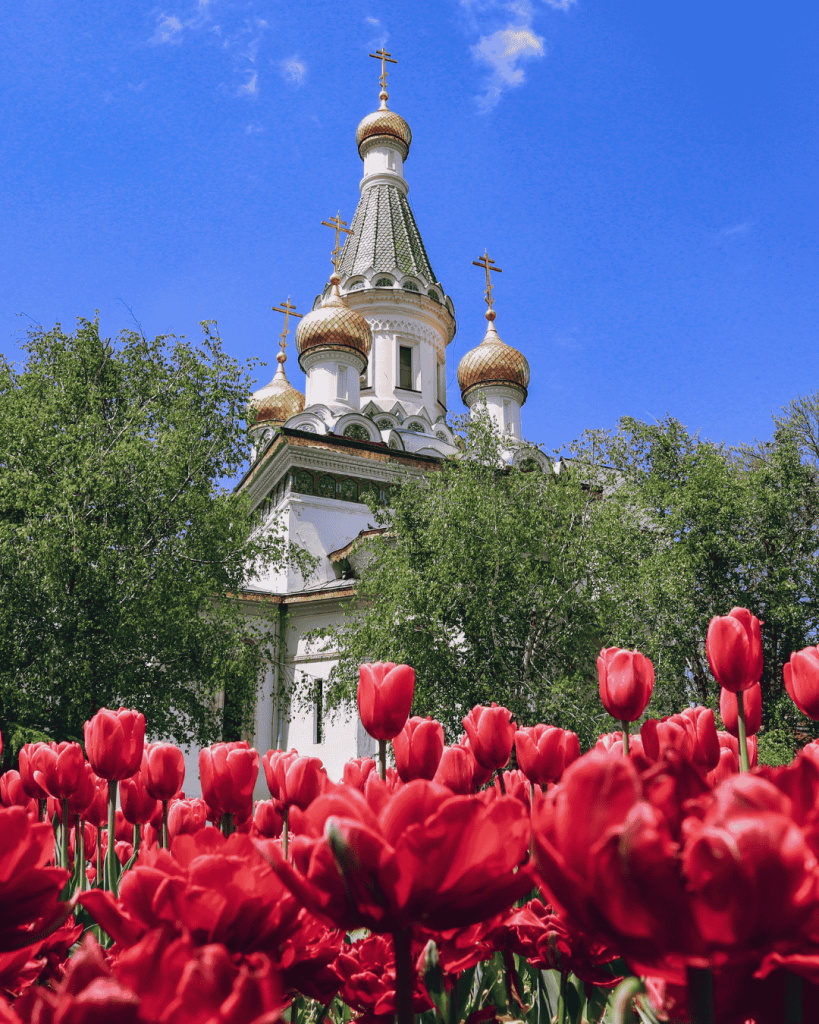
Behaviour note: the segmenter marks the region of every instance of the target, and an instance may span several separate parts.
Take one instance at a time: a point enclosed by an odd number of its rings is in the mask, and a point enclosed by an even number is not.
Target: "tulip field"
[[[761,724],[761,623],[744,608],[711,620],[706,654],[721,691],[722,733],[711,710],[697,706],[635,728],[652,697],[653,664],[638,652],[604,648],[598,660],[601,702],[619,725],[582,756],[576,734],[545,724],[518,727],[504,706],[474,707],[465,717],[462,741],[448,746],[439,722],[410,716],[415,674],[409,665],[362,664],[358,700],[362,724],[378,742],[378,757],[350,760],[339,783],[329,780],[319,759],[282,751],[257,752],[245,742],[216,744],[200,752],[201,799],[185,798],[183,754],[170,743],[145,743],[145,719],[137,711],[101,709],[85,726],[84,743],[28,744],[19,751],[19,769],[0,778],[0,1024],[390,1024],[523,1024],[688,1021],[698,1024],[795,1024],[819,1019],[819,742],[807,744],[787,767],[757,766],[755,734]],[[818,718],[819,649],[794,652],[785,670],[785,686],[800,711]],[[252,803],[259,771],[263,772],[271,799]]]

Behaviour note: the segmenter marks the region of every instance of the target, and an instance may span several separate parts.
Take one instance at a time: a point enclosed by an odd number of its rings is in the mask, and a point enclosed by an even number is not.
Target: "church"
[[[301,315],[288,300],[278,309],[285,317],[277,370],[271,382],[252,396],[254,458],[238,487],[249,494],[261,524],[273,518],[283,525],[287,539],[307,549],[318,562],[313,576],[306,581],[296,572],[281,572],[259,580],[241,598],[246,614],[272,602],[278,609],[276,659],[268,668],[257,704],[254,744],[258,750],[295,747],[302,755],[321,757],[331,778],[339,779],[346,759],[374,753],[374,743],[356,720],[330,719],[323,709],[322,684],[335,664],[333,652],[310,640],[311,630],[341,623],[356,586],[356,578],[377,532],[365,494],[388,505],[391,488],[408,475],[427,474],[443,459],[459,453],[446,416],[446,357],[456,332],[455,306],[433,269],[408,200],[409,187],[404,174],[413,136],[407,121],[388,107],[387,64],[398,63],[383,49],[373,56],[381,61],[379,108],[359,122],[354,139],[364,167],[358,204],[351,224],[336,216],[323,223],[335,231],[332,273],[310,312]],[[457,377],[463,403],[470,409],[482,403],[502,432],[521,438],[521,408],[526,401],[530,370],[525,355],[503,342],[495,329],[491,273],[498,270],[486,252],[476,263],[486,273],[487,330],[483,340],[460,360]],[[296,319],[295,350],[306,379],[304,395],[287,381],[285,350],[290,318]],[[315,695],[312,715],[289,709],[288,690],[307,676]],[[261,778],[258,795],[267,795]]]

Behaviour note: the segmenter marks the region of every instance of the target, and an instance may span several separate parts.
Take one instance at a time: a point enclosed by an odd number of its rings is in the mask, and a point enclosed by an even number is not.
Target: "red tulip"
[[[502,769],[508,764],[515,738],[516,729],[509,710],[493,702],[491,707],[476,705],[462,721],[469,740],[471,749],[479,765],[486,769]]]
[[[349,760],[345,763],[343,771],[343,782],[363,792],[369,775],[376,769],[376,762],[371,758],[363,757]]]
[[[726,616],[716,616],[711,619],[707,632],[706,649],[708,661],[715,679],[723,688],[735,693],[749,689],[760,680],[763,668],[763,654],[759,619],[744,608],[735,608]]]
[[[467,751],[472,767],[472,792],[476,792],[482,789],[493,775],[494,768],[486,768],[479,764],[475,757],[474,752],[470,743],[467,733],[463,733],[458,745]]]
[[[132,825],[141,825],[149,823],[157,811],[158,800],[149,793],[144,783],[144,775],[139,771],[132,778],[119,782],[120,803],[125,820]]]
[[[85,784],[85,760],[81,746],[77,743],[63,742],[59,744],[41,745],[34,754],[34,781],[43,789],[57,800],[67,799]]]
[[[750,736],[756,734],[761,726],[762,714],[762,699],[761,684],[757,683],[749,689],[742,692],[744,708],[746,735]],[[721,688],[719,707],[725,730],[734,736],[738,737],[738,720],[737,693]]]
[[[268,839],[276,839],[281,836],[283,828],[283,817],[275,805],[275,800],[260,801],[256,803],[253,821],[255,828],[255,834]]]
[[[286,776],[287,769],[299,756],[298,751],[294,748],[289,751],[275,750],[267,751],[262,758],[262,763],[267,785],[273,799],[279,803],[283,803],[282,783]]]
[[[89,761],[98,777],[111,781],[120,781],[131,777],[139,770],[144,749],[145,717],[140,713],[122,708],[115,712],[103,707],[84,726],[85,745]]]
[[[229,743],[217,743],[200,751],[199,763],[203,797],[209,808],[220,816],[229,813],[237,817],[248,817],[252,812],[252,799],[259,768],[259,754],[245,741]]]
[[[168,830],[170,837],[174,838],[178,835],[194,835],[206,827],[207,817],[207,808],[205,802],[200,799],[178,799],[171,802],[169,806],[168,823]]]
[[[580,756],[579,739],[575,733],[543,724],[538,724],[532,727],[523,727],[515,733],[515,742],[518,764],[531,783],[542,786],[558,780],[567,766]]]
[[[654,685],[654,669],[650,660],[637,651],[629,651],[614,647],[603,649],[597,659],[600,699],[605,709],[613,718],[623,722],[633,722],[640,718],[649,703]]]
[[[178,796],[184,783],[185,771],[184,755],[178,747],[168,743],[150,743],[145,748],[141,771],[144,787],[148,794],[156,800],[170,800]]]
[[[393,739],[396,769],[402,781],[407,782],[420,778],[430,780],[434,777],[442,756],[445,742],[442,724],[429,718],[415,717],[408,719],[401,732]]]
[[[22,785],[29,797],[37,800],[46,799],[47,793],[34,779],[36,750],[48,744],[38,743],[25,744],[20,749],[18,757],[19,769]]]
[[[400,733],[410,714],[414,690],[415,672],[410,666],[387,662],[361,664],[359,670],[358,705],[361,720],[365,729],[373,738],[383,741],[392,740]]]
[[[106,826],[108,822],[108,784],[105,780],[94,777],[94,782],[95,790],[94,797],[90,804],[86,807],[84,814],[85,820],[89,822],[98,828],[102,828]]]
[[[83,766],[82,781],[75,791],[68,799],[68,811],[73,815],[84,818],[89,808],[94,802],[96,795],[96,777],[87,761]]]
[[[694,735],[694,761],[703,771],[709,771],[716,767],[719,761],[719,744],[713,710],[700,706],[683,709],[682,717],[689,721]]]
[[[802,713],[815,720],[819,719],[819,647],[807,647],[800,651],[792,653],[789,661],[783,667],[784,684],[790,697]]]
[[[465,795],[473,794],[473,766],[477,766],[470,751],[461,746],[458,745],[444,748],[433,782],[448,787],[454,794]]]
[[[12,769],[0,776],[0,803],[6,807],[18,806],[23,808],[31,819],[36,821],[38,814],[38,803],[28,795],[22,783],[20,774]]]

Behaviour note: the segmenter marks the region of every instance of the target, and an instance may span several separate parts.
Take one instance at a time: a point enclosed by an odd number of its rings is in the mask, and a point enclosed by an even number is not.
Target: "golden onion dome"
[[[525,402],[530,378],[529,364],[524,355],[501,340],[494,326],[495,310],[489,309],[486,314],[489,324],[484,338],[480,345],[468,352],[461,360],[458,367],[457,376],[463,399],[476,388],[492,384],[514,386],[521,390]]]
[[[254,410],[256,415],[256,423],[269,422],[279,425],[303,410],[305,403],[305,396],[294,388],[287,379],[284,370],[285,354],[282,350],[276,357],[279,365],[275,375],[271,382],[263,388],[253,393],[248,405],[248,410]]]
[[[412,134],[408,123],[399,115],[388,109],[386,104],[387,94],[383,91],[380,95],[381,104],[378,110],[366,116],[359,124],[356,131],[356,143],[360,154],[363,160],[362,145],[366,140],[378,137],[388,137],[392,140],[401,143],[399,147],[402,153],[402,159],[406,160],[412,140]]]
[[[352,350],[365,358],[365,364],[372,345],[372,334],[370,326],[362,315],[348,307],[339,293],[340,276],[334,272],[330,279],[331,291],[320,307],[307,314],[301,319],[296,332],[295,340],[300,359],[306,352],[318,349],[341,350]]]

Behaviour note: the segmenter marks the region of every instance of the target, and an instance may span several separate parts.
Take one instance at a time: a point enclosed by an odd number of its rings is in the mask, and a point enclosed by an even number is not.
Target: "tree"
[[[503,460],[510,439],[495,433],[486,417],[460,423],[465,451],[422,478],[406,479],[393,498],[392,508],[378,512],[385,533],[359,583],[356,602],[345,625],[330,633],[329,644],[341,651],[327,691],[328,707],[354,707],[359,663],[371,659],[410,663],[417,671],[413,714],[430,714],[442,721],[451,739],[462,731],[461,718],[476,703],[504,702],[522,722],[550,721],[579,731],[588,744],[605,727],[606,717],[598,702],[595,658],[600,646],[593,570],[599,546],[599,488],[589,486],[588,472],[559,472],[533,445],[518,444],[514,466]]]
[[[200,348],[172,336],[148,340],[135,332],[123,332],[114,342],[100,337],[98,321],[79,320],[76,333],[38,329],[30,332],[21,369],[0,357],[0,721],[6,742],[42,733],[56,739],[81,738],[83,722],[101,706],[127,705],[145,712],[150,732],[185,742],[237,737],[253,710],[260,670],[269,652],[265,618],[248,618],[234,598],[262,566],[295,556],[276,533],[255,529],[247,496],[226,490],[220,482],[235,475],[251,454],[245,423],[251,364],[239,365],[225,353],[212,324],[205,324]]]
[[[784,691],[781,668],[792,652],[819,640],[818,560],[819,492],[816,467],[805,457],[806,446],[792,415],[777,419],[771,441],[732,447],[702,439],[671,418],[653,425],[625,418],[614,435],[593,435],[595,449],[617,469],[619,484],[605,504],[605,514],[617,521],[617,529],[600,532],[600,537],[617,536],[621,547],[601,551],[601,625],[612,644],[639,648],[654,660],[657,682],[651,713],[666,712],[696,701],[716,708],[719,690],[708,668],[704,642],[710,618],[738,605],[747,607],[762,620],[765,667],[762,677],[764,720],[769,729],[784,722],[809,734],[814,729],[795,709]]]

